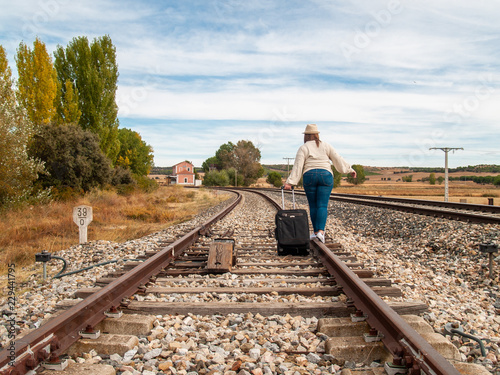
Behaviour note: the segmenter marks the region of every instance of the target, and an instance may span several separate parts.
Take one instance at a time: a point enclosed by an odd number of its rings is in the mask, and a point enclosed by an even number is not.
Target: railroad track
[[[135,335],[118,335],[123,345],[110,350],[105,344],[114,340],[105,334],[96,338],[98,328],[110,333],[114,323],[125,319],[125,332],[132,333],[134,323],[126,320],[127,315],[146,314],[137,320],[150,323],[141,334],[153,343],[159,337],[173,334],[172,327],[164,327],[156,321],[159,316],[184,316],[177,323],[186,330],[182,341],[170,341],[162,367],[153,370],[168,371],[175,361],[170,359],[189,355],[195,340],[201,340],[205,349],[212,343],[215,353],[209,361],[198,360],[195,365],[197,373],[215,373],[211,365],[223,373],[224,365],[217,360],[217,350],[241,354],[231,359],[229,366],[232,371],[251,370],[257,360],[265,363],[264,372],[311,371],[310,363],[315,363],[318,373],[331,373],[349,363],[385,362],[389,373],[459,374],[458,370],[413,328],[422,323],[417,317],[403,319],[400,315],[425,312],[426,306],[419,303],[390,302],[391,296],[401,296],[399,289],[392,287],[390,280],[374,277],[374,272],[363,268],[353,255],[345,252],[340,244],[328,239],[325,245],[313,239],[311,256],[307,257],[278,257],[273,236],[275,203],[265,203],[252,192],[240,192],[232,205],[202,225],[157,251],[145,253],[143,262],[128,262],[123,268],[97,281],[95,288],[79,290],[75,299],[59,306],[63,311],[56,317],[16,342],[15,364],[8,366],[9,354],[5,350],[0,353],[0,370],[2,374],[20,374],[40,368],[41,363],[64,367],[66,353],[78,354],[89,350],[99,343],[103,345],[97,351],[105,354],[136,355],[133,349],[140,341]],[[211,319],[226,322],[223,338],[211,336]],[[260,336],[238,333],[266,321],[267,332]],[[288,331],[299,330],[301,318],[308,326],[287,342]],[[383,373],[381,367],[365,374]],[[202,324],[198,316],[211,316]],[[281,365],[272,367],[273,360]],[[339,334],[345,328],[349,333]],[[257,215],[260,221],[252,220]]]
[[[357,204],[373,206],[383,208],[417,214],[470,222],[500,224],[500,206],[474,204],[425,200],[418,199],[374,196],[351,194],[344,194],[332,193],[329,200],[333,200]],[[296,191],[296,194],[305,195],[305,193]],[[263,189],[265,190],[276,191],[276,189]]]

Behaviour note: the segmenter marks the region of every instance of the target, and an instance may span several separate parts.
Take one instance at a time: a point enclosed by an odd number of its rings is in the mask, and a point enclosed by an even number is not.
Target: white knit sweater
[[[303,173],[313,169],[321,169],[328,170],[331,174],[332,172],[330,161],[332,162],[336,170],[341,173],[350,173],[355,171],[352,168],[336,151],[331,145],[321,140],[319,147],[317,146],[315,141],[313,140],[305,143],[300,147],[296,155],[293,168],[286,182],[288,184],[293,185],[297,185],[301,178]]]

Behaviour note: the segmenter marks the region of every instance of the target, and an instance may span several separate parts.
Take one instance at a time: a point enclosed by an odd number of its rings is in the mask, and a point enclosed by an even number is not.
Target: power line
[[[445,202],[448,202],[448,155],[449,151],[461,150],[465,150],[462,148],[440,147],[432,147],[434,148],[429,148],[429,150],[439,149],[445,152],[445,199],[444,197]]]
[[[283,159],[287,160],[287,179],[289,176],[289,164],[290,160],[294,160],[294,158],[287,157],[283,157]]]
[[[466,152],[472,152],[476,153],[489,155],[490,154],[500,154],[500,151],[496,150],[488,150],[480,149],[482,150],[467,149]]]

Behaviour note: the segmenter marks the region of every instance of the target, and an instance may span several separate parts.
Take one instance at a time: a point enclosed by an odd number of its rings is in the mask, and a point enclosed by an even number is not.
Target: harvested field
[[[404,197],[408,198],[438,200],[444,200],[444,181],[440,186],[438,183],[431,185],[427,182],[417,181],[429,177],[429,173],[423,172],[411,172],[399,173],[402,169],[394,168],[378,170],[376,175],[367,175],[367,180],[362,185],[354,186],[343,179],[341,186],[334,189],[334,193],[374,195]],[[489,204],[489,198],[493,198],[494,205],[500,205],[500,188],[490,185],[481,185],[471,181],[449,181],[449,202],[461,202],[465,200],[467,203],[480,204]],[[482,176],[495,175],[490,173],[456,172],[457,173],[450,173],[448,177],[473,176]],[[258,181],[257,186],[264,187],[272,187],[265,182],[265,177]],[[412,182],[402,182],[402,176],[413,175]],[[435,173],[436,178],[444,177],[444,173]]]

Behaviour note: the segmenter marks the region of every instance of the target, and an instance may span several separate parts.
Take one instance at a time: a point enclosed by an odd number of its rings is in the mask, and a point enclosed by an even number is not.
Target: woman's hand
[[[291,190],[292,188],[293,187],[289,184],[285,184],[284,187],[285,190]]]

